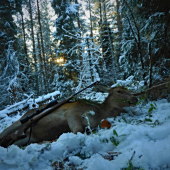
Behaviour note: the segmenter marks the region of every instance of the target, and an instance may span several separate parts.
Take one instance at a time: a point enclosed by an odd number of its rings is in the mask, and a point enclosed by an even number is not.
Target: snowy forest
[[[35,98],[57,90],[61,92],[61,98],[69,95],[90,83],[99,80],[103,84],[110,86],[118,80],[124,80],[133,74],[133,81],[144,81],[144,87],[150,87],[156,82],[161,80],[169,75],[170,59],[170,1],[166,0],[155,0],[151,1],[143,0],[87,0],[82,1],[74,0],[1,0],[0,3],[0,65],[0,110],[4,109],[6,105],[10,105],[28,98],[31,94]]]
[[[60,169],[81,170],[170,170],[170,67],[170,0],[0,0],[0,170],[56,170]],[[92,87],[82,92],[83,88],[88,87],[99,81],[99,86],[104,85],[101,91],[97,91]],[[38,106],[50,105],[52,100],[53,106],[44,111]],[[34,120],[41,112],[46,114],[40,119]],[[31,122],[27,128],[23,128],[26,124],[24,116],[28,117],[27,123]],[[72,131],[83,124],[83,130]],[[81,93],[77,98],[71,95],[80,91]],[[65,104],[63,101],[73,100]],[[51,133],[53,137],[47,138]]]

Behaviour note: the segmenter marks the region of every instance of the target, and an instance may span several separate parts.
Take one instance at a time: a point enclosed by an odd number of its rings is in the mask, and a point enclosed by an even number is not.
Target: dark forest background
[[[1,0],[0,3],[0,109],[4,109],[6,105],[13,104],[28,98],[30,95],[39,96],[58,90],[61,92],[61,97],[68,96],[79,88],[84,87],[100,78],[101,83],[110,86],[117,80],[123,80],[133,75],[133,81],[143,81],[145,87],[150,87],[156,82],[168,77],[170,73],[170,1],[168,0],[86,0],[82,1],[72,0]],[[88,12],[89,17],[86,16]]]

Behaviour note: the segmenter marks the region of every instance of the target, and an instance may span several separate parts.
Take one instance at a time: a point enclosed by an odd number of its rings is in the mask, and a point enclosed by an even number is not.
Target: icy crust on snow
[[[51,164],[56,161],[62,161],[66,158],[65,165],[65,169],[69,169],[68,163],[72,163],[78,169],[80,168],[90,170],[116,169],[127,168],[129,165],[129,159],[134,167],[139,167],[148,170],[155,170],[170,169],[170,103],[164,99],[155,102],[156,108],[152,112],[148,113],[149,108],[151,107],[150,103],[144,106],[139,106],[127,108],[127,113],[122,113],[122,115],[116,118],[107,118],[112,124],[111,129],[101,129],[95,134],[88,135],[80,133],[76,135],[72,133],[66,133],[60,136],[59,139],[51,144],[41,144],[43,145],[33,144],[27,146],[24,150],[14,145],[11,146],[7,149],[0,147],[0,170],[28,170],[32,169],[39,170],[52,170]],[[118,156],[114,156],[114,159],[110,161],[104,158],[108,155],[108,151],[120,153]],[[112,136],[119,143],[116,147],[111,140]],[[113,133],[114,129],[118,134]],[[0,121],[3,125],[5,122]]]

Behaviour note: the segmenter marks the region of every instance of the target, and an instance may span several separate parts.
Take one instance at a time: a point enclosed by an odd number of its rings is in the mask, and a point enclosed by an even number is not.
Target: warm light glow
[[[65,65],[64,64],[64,58],[62,57],[55,59],[55,62],[61,66]]]
[[[63,62],[65,60],[62,58],[60,58],[60,62]]]

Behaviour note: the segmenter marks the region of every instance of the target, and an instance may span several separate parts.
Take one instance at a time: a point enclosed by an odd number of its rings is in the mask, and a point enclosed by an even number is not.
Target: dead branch
[[[142,92],[135,93],[132,95],[137,96],[144,94],[147,94],[152,91],[155,90],[161,89],[164,88],[168,88],[169,87],[170,89],[170,82],[165,82],[167,83],[160,84],[152,87]]]

